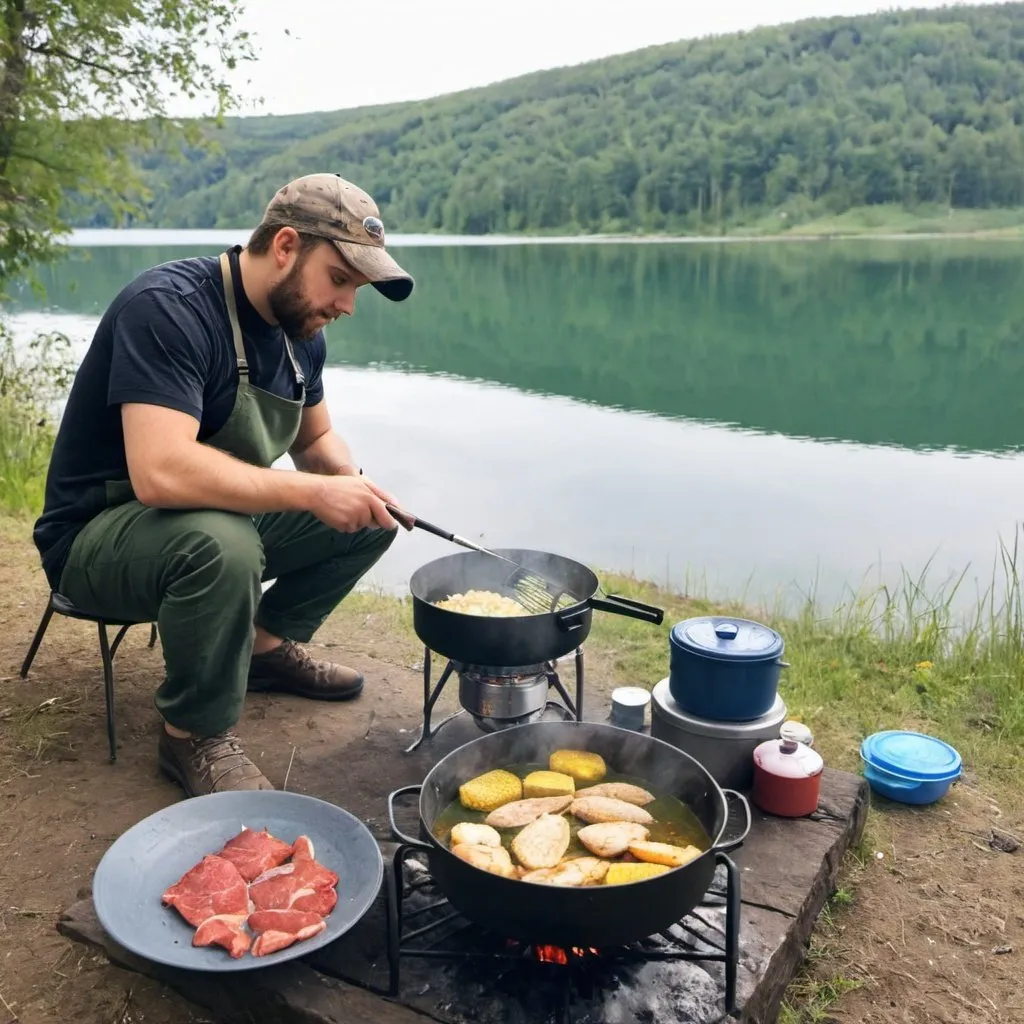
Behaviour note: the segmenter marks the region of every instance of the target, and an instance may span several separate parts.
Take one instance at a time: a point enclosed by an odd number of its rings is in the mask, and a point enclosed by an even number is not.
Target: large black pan
[[[513,667],[535,665],[559,658],[581,645],[590,632],[593,608],[661,624],[664,613],[660,608],[615,596],[596,597],[600,587],[597,576],[585,565],[565,557],[541,551],[518,549],[495,549],[497,553],[509,558],[567,591],[576,598],[571,605],[552,612],[515,617],[498,617],[469,615],[436,607],[434,602],[471,589],[491,591],[515,598],[515,592],[508,584],[510,572],[508,564],[486,554],[474,552],[457,553],[434,560],[417,569],[410,578],[414,631],[428,648],[448,658],[477,666]]]
[[[449,902],[468,919],[502,936],[537,943],[586,948],[623,945],[654,935],[682,919],[701,902],[713,878],[717,854],[740,845],[750,828],[750,810],[743,795],[721,789],[703,766],[684,752],[646,735],[608,725],[571,722],[544,722],[523,725],[482,736],[450,753],[431,770],[421,786],[405,787],[389,795],[390,824],[396,839],[427,851],[430,872]],[[432,832],[437,818],[457,795],[460,784],[487,770],[523,763],[547,763],[550,752],[566,748],[583,749],[603,755],[611,771],[648,780],[651,787],[680,799],[692,810],[712,841],[708,850],[688,864],[648,879],[627,884],[564,888],[506,878],[476,868],[457,857]],[[419,839],[402,832],[394,818],[397,797],[419,792]],[[729,815],[727,794],[740,802],[746,815],[746,827],[737,838],[723,841]]]

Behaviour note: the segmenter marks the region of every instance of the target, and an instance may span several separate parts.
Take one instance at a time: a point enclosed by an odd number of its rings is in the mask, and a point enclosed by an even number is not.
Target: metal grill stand
[[[416,860],[418,878],[415,884],[406,885],[406,863],[417,851],[404,843],[397,848],[390,869],[385,871],[389,984],[388,995],[393,998],[400,996],[402,958],[417,958],[451,961],[492,961],[499,966],[517,962],[552,971],[552,965],[536,960],[531,945],[488,935],[481,927],[465,920],[440,894],[412,909],[403,906],[413,889],[421,892],[434,886],[427,870]],[[736,864],[726,855],[718,851],[715,864],[724,866],[726,882],[724,890],[712,884],[698,908],[674,927],[679,934],[666,930],[659,935],[659,948],[645,948],[643,944],[597,952],[593,957],[569,955],[567,964],[554,965],[553,972],[564,987],[559,999],[563,1024],[572,1024],[572,1000],[579,976],[588,964],[598,963],[601,968],[664,961],[717,962],[724,964],[725,984],[723,1019],[736,1016],[737,969],[739,961],[740,879]],[[700,908],[720,908],[725,907],[724,933],[716,934],[699,915]],[[405,930],[417,917],[428,922]],[[458,938],[462,948],[455,948],[451,941]],[[706,926],[699,931],[694,927],[696,922]]]
[[[423,663],[423,721],[419,737],[404,751],[411,754],[426,740],[431,738],[448,722],[465,713],[466,709],[462,708],[450,714],[431,729],[431,720],[433,710],[440,695],[453,673],[460,674],[473,671],[475,667],[452,659],[448,661],[435,686],[431,689],[432,657],[430,649],[425,647]],[[547,663],[543,669],[548,679],[549,688],[558,694],[560,701],[548,700],[544,710],[551,708],[562,714],[567,719],[583,721],[584,668],[584,656],[582,646],[575,650],[575,700],[570,697],[559,677],[554,662]],[[517,675],[516,668],[510,667],[499,671],[512,679]]]

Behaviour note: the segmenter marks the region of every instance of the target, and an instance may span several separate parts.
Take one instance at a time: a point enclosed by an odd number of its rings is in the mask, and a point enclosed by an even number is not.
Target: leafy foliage
[[[118,218],[136,207],[146,197],[133,155],[161,148],[169,161],[183,139],[199,139],[199,122],[177,125],[164,116],[168,101],[179,95],[212,98],[218,118],[234,105],[219,71],[252,57],[246,34],[235,30],[239,4],[232,0],[11,0],[0,0],[0,283],[57,253],[55,241],[83,204],[101,203]]]
[[[70,340],[58,332],[39,335],[26,345],[16,339],[5,324],[0,320],[0,510],[10,513],[37,511],[41,506],[46,475],[55,432],[53,423],[57,406],[69,389],[77,363]]]
[[[258,219],[263,203],[284,180],[313,170],[336,170],[372,191],[393,231],[504,232],[714,231],[773,211],[783,226],[869,204],[940,203],[944,208],[1024,206],[1024,3],[993,6],[893,12],[852,18],[823,18],[733,35],[661,46],[426,101],[294,117],[233,119],[209,134],[223,145],[216,155],[191,154],[184,167],[151,159],[146,171],[155,199],[148,209],[148,223],[167,227],[246,227]],[[110,212],[97,209],[82,224],[112,224]]]

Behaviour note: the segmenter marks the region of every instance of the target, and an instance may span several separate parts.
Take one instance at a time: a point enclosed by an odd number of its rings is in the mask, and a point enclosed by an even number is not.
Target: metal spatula
[[[386,503],[387,511],[407,529],[417,528],[465,548],[496,558],[509,564],[513,569],[506,581],[507,586],[514,591],[519,602],[529,611],[536,614],[548,613],[553,610],[559,598],[566,593],[565,588],[551,582],[516,561],[424,520],[406,511]]]

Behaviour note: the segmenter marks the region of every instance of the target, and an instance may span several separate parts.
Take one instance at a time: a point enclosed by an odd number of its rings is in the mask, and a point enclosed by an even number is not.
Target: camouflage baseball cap
[[[283,186],[272,198],[264,213],[263,224],[286,226],[330,240],[347,262],[359,271],[388,299],[399,301],[406,299],[413,290],[413,279],[385,249],[385,233],[377,205],[365,191],[334,173],[314,173],[296,179]]]

